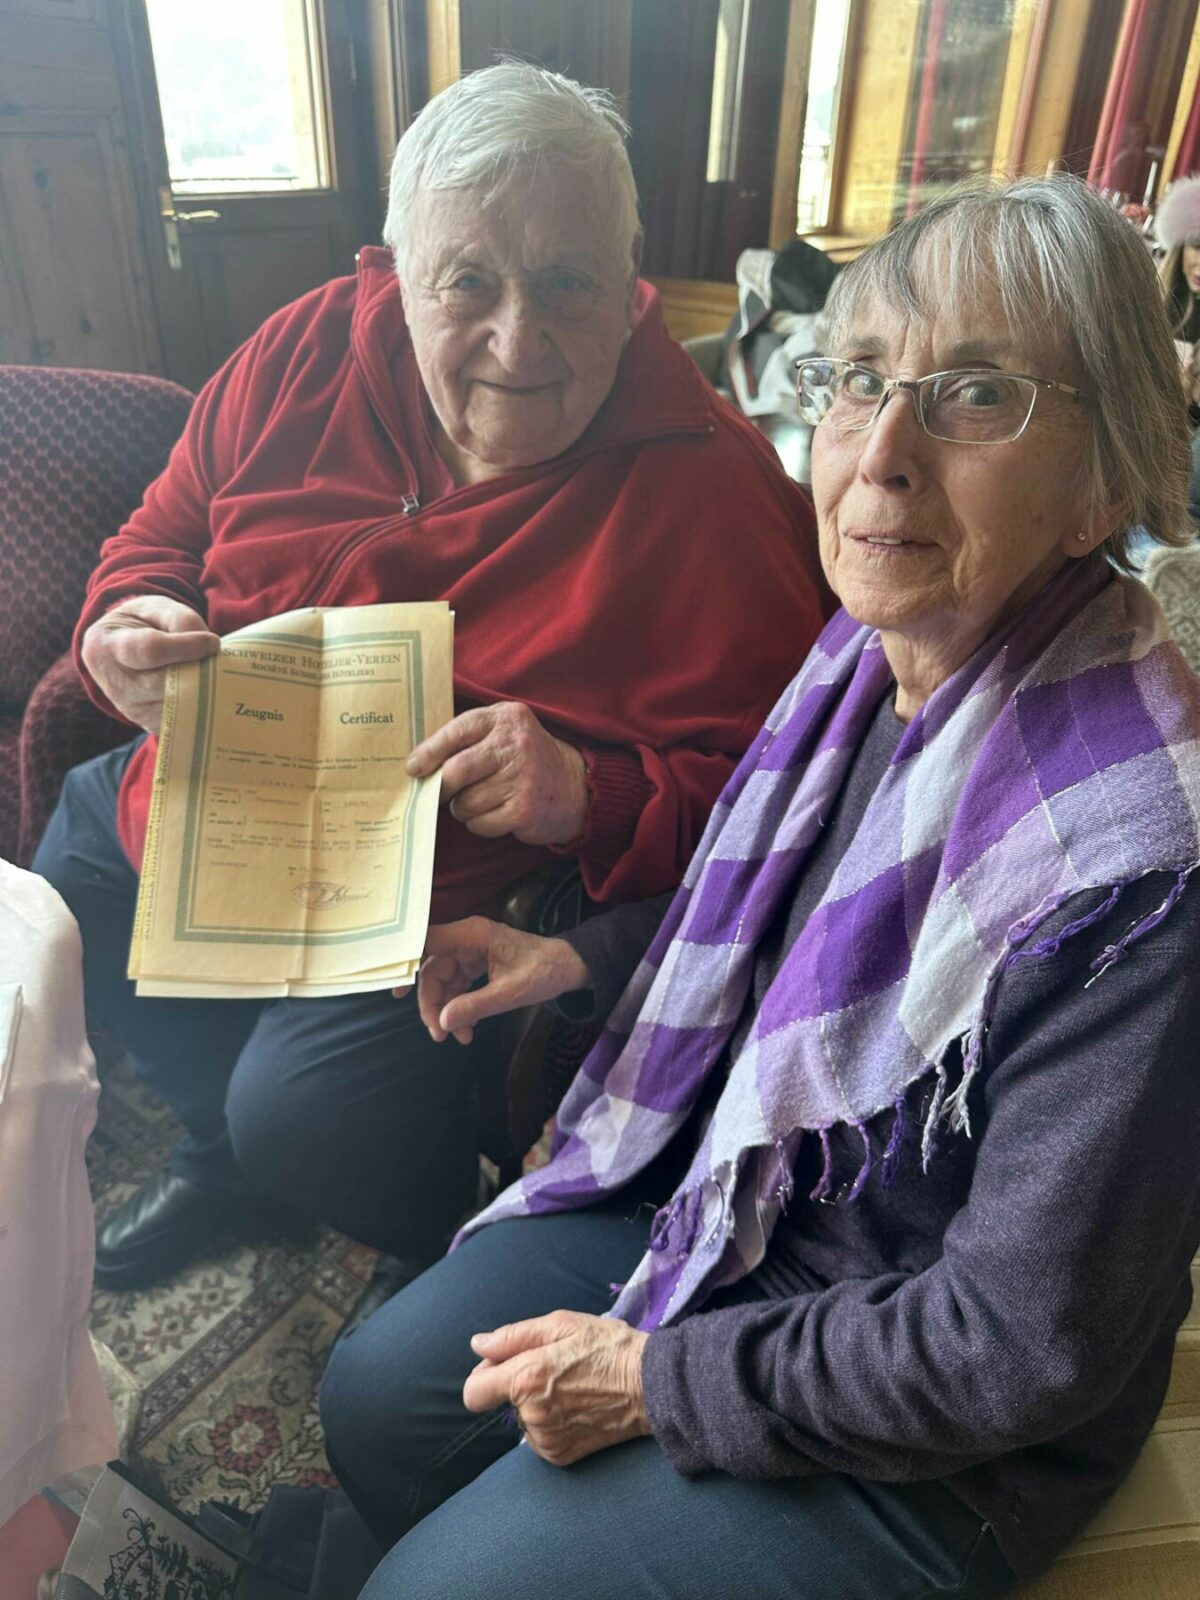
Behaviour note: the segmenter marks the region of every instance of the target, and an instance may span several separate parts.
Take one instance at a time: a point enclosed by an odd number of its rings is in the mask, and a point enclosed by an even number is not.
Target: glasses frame
[[[1018,373],[991,367],[964,367],[943,370],[912,379],[893,377],[883,378],[884,387],[871,414],[862,421],[848,425],[837,424],[838,432],[864,431],[873,426],[891,395],[899,391],[911,396],[915,414],[923,431],[931,438],[946,443],[982,446],[1012,443],[1021,437],[1034,413],[1040,391],[1057,391],[1065,394],[1077,403],[1091,403],[1090,396],[1072,385],[1027,373]],[[923,396],[929,385],[949,377],[975,376],[1020,379],[1035,385],[1026,416],[1016,432],[1003,439],[987,440],[955,439],[934,432],[927,423]],[[796,387],[798,405],[802,405],[802,375],[806,368],[820,364],[837,368],[838,380],[834,398],[850,372],[863,371],[877,378],[883,377],[871,367],[842,358],[825,357],[819,360],[805,359],[797,362]],[[828,419],[828,412],[812,426],[819,426]]]

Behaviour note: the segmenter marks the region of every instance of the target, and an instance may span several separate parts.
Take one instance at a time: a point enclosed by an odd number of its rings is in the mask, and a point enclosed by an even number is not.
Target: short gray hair
[[[940,304],[967,305],[998,294],[1009,327],[1026,335],[1032,327],[1066,343],[1079,362],[1091,396],[1092,448],[1080,465],[1080,490],[1090,513],[1117,504],[1123,519],[1106,541],[1111,560],[1127,569],[1130,534],[1139,527],[1163,545],[1185,544],[1195,536],[1186,508],[1190,458],[1188,422],[1178,363],[1150,253],[1136,229],[1081,180],[1056,176],[958,184],[868,249],[836,278],[827,306],[829,346],[842,342],[861,299],[871,296],[923,320]]]
[[[614,236],[629,254],[639,227],[636,189],[625,144],[629,130],[610,93],[525,62],[506,61],[464,76],[430,101],[400,138],[391,169],[389,202],[383,235],[402,270],[409,243],[406,226],[420,190],[483,188],[485,204],[512,176],[553,160],[599,174],[608,187],[608,212]]]

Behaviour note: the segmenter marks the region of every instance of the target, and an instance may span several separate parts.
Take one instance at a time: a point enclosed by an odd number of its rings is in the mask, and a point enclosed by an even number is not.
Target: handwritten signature
[[[293,886],[292,892],[294,900],[308,909],[328,909],[364,900],[369,897],[367,893],[351,894],[347,884],[327,881],[310,881]]]

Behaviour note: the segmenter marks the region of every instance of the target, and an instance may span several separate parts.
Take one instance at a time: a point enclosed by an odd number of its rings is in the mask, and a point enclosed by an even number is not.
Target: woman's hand
[[[219,651],[220,641],[196,611],[176,600],[160,596],[135,597],[116,606],[88,628],[81,644],[82,661],[98,687],[123,717],[155,734],[161,725],[166,668],[172,665],[202,659]]]
[[[586,828],[590,797],[584,760],[578,750],[547,732],[527,705],[517,702],[505,702],[461,713],[413,749],[407,764],[410,775],[424,777],[442,768],[442,797],[450,801],[450,813],[473,833],[490,839],[511,834],[526,844],[565,846],[580,838]]]
[[[507,1403],[513,1407],[528,1445],[552,1465],[565,1466],[602,1449],[651,1432],[643,1398],[641,1368],[647,1334],[617,1320],[562,1310],[473,1336],[472,1349],[483,1358],[467,1379],[462,1396],[469,1411],[483,1412]]]
[[[435,1041],[442,1042],[450,1033],[462,1044],[470,1044],[475,1024],[483,1018],[551,1000],[566,992],[589,987],[590,975],[581,957],[564,940],[528,934],[482,917],[472,917],[458,922],[433,927],[429,931],[418,979],[418,1003],[421,1018]],[[489,982],[480,989],[470,987],[485,974]]]

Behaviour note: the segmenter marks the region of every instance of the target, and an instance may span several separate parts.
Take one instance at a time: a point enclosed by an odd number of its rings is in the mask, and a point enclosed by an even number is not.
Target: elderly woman
[[[723,794],[680,890],[651,939],[651,906],[615,909],[567,940],[541,941],[473,918],[432,932],[420,1003],[434,1038],[466,1038],[495,1009],[563,994],[617,1008],[560,1110],[555,1155],[478,1217],[464,1242],[338,1348],[322,1394],[331,1461],[389,1552],[365,1596],[690,1597],[742,1594],[803,1600],[997,1595],[1050,1560],[1128,1472],[1161,1404],[1200,1229],[1200,1098],[1195,1089],[1200,901],[1186,883],[1200,859],[1200,691],[1141,584],[1118,573],[1131,525],[1177,542],[1187,455],[1173,353],[1148,257],[1136,233],[1082,185],[1051,179],[952,192],[903,225],[841,275],[831,301],[830,356],[801,369],[800,402],[815,419],[814,487],[824,567],[845,608],[832,620]]]
[[[508,63],[465,78],[430,103],[396,150],[385,236],[392,250],[364,249],[354,278],[340,279],[275,314],[204,388],[169,466],[125,529],[105,546],[77,632],[78,661],[97,702],[151,733],[159,726],[164,666],[216,650],[220,634],[294,607],[446,598],[456,613],[456,717],[415,751],[412,771],[442,770],[448,809],[437,842],[433,908],[438,919],[499,910],[507,888],[536,869],[573,855],[592,898],[614,902],[654,895],[678,882],[715,798],[821,621],[808,504],[754,430],[721,402],[666,331],[656,294],[637,279],[640,231],[623,125],[606,96],[530,66]],[[110,1287],[143,1284],[171,1270],[270,1194],[392,1253],[432,1259],[475,1199],[478,1060],[435,1063],[414,1002],[382,994],[268,1003],[135,1000],[124,974],[155,748],[149,738],[74,773],[36,861],[83,926],[88,1008],[119,1038],[186,1127],[172,1164],[109,1217],[99,1236],[97,1276]]]

